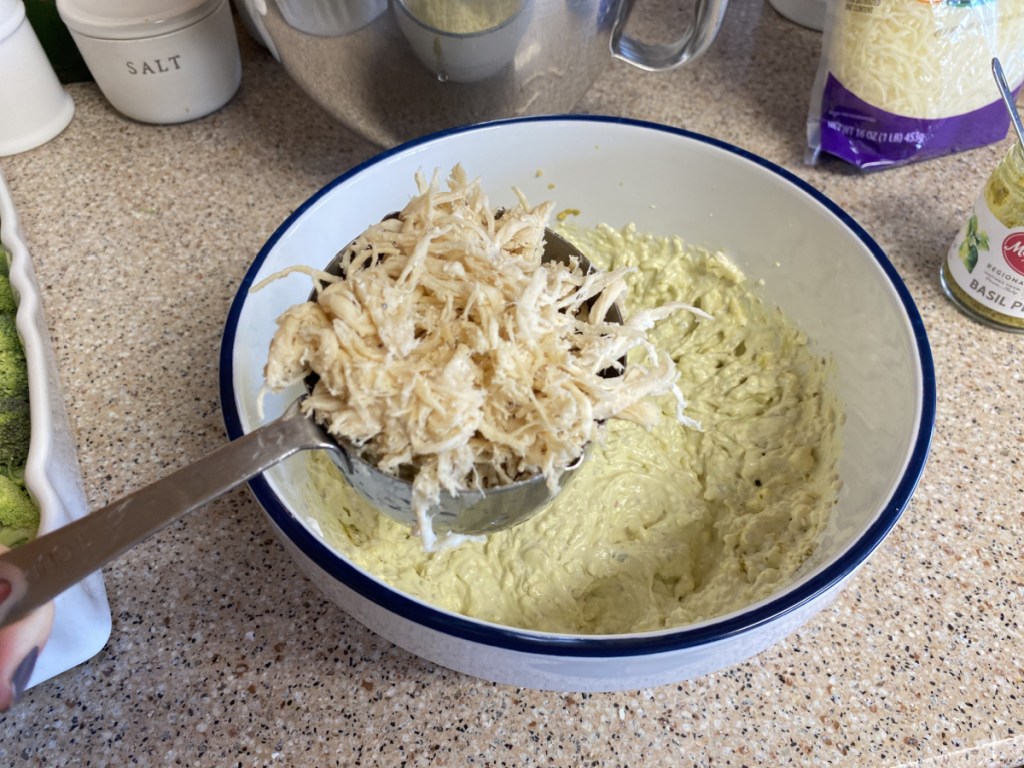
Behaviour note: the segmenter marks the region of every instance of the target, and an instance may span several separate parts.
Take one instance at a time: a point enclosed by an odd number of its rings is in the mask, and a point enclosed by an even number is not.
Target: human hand
[[[18,700],[25,690],[34,668],[39,654],[49,636],[53,621],[54,610],[51,602],[11,625],[0,630],[0,713],[8,711]],[[0,579],[0,605],[11,595],[11,584],[5,579]],[[0,545],[0,553],[8,550]]]

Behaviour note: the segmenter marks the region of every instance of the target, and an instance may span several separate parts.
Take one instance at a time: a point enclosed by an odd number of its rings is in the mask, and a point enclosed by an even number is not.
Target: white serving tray
[[[0,240],[11,255],[10,280],[19,300],[16,323],[24,345],[29,378],[32,430],[25,482],[41,508],[40,534],[47,533],[87,514],[88,510],[72,435],[64,406],[58,373],[32,263],[6,181],[0,170]],[[97,571],[56,598],[53,630],[36,663],[29,687],[51,678],[91,658],[106,644],[111,632],[111,617],[101,573]]]

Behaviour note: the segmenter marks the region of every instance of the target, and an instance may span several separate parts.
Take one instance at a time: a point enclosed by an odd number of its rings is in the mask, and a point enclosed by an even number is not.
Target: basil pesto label
[[[989,209],[982,194],[974,207],[971,215],[958,234],[947,256],[947,272],[961,290],[977,302],[999,314],[1024,320],[1024,228],[1006,228]]]

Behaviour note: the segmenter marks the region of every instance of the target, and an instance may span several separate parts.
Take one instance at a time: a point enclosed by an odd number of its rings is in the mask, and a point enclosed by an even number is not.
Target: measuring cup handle
[[[0,627],[7,626],[46,602],[147,537],[188,512],[235,487],[300,450],[316,448],[338,449],[323,430],[310,419],[302,415],[296,402],[291,405],[280,418],[223,446],[204,458],[50,533],[41,536],[0,556],[0,578],[11,585],[10,593],[0,604]]]
[[[610,45],[613,56],[647,71],[665,71],[691,61],[705,53],[717,35],[729,0],[697,0],[692,21],[676,41],[663,44],[648,44],[623,33],[634,3],[630,0],[623,3],[622,11],[614,27]]]

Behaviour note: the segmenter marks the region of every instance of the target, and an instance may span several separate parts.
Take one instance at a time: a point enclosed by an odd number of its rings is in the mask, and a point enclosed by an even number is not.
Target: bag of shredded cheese
[[[808,124],[808,162],[815,163],[822,151],[866,170],[907,164],[1004,140],[1010,123],[992,75],[991,62],[997,56],[1016,94],[1024,77],[1024,0],[829,0],[821,58],[812,95]]]

